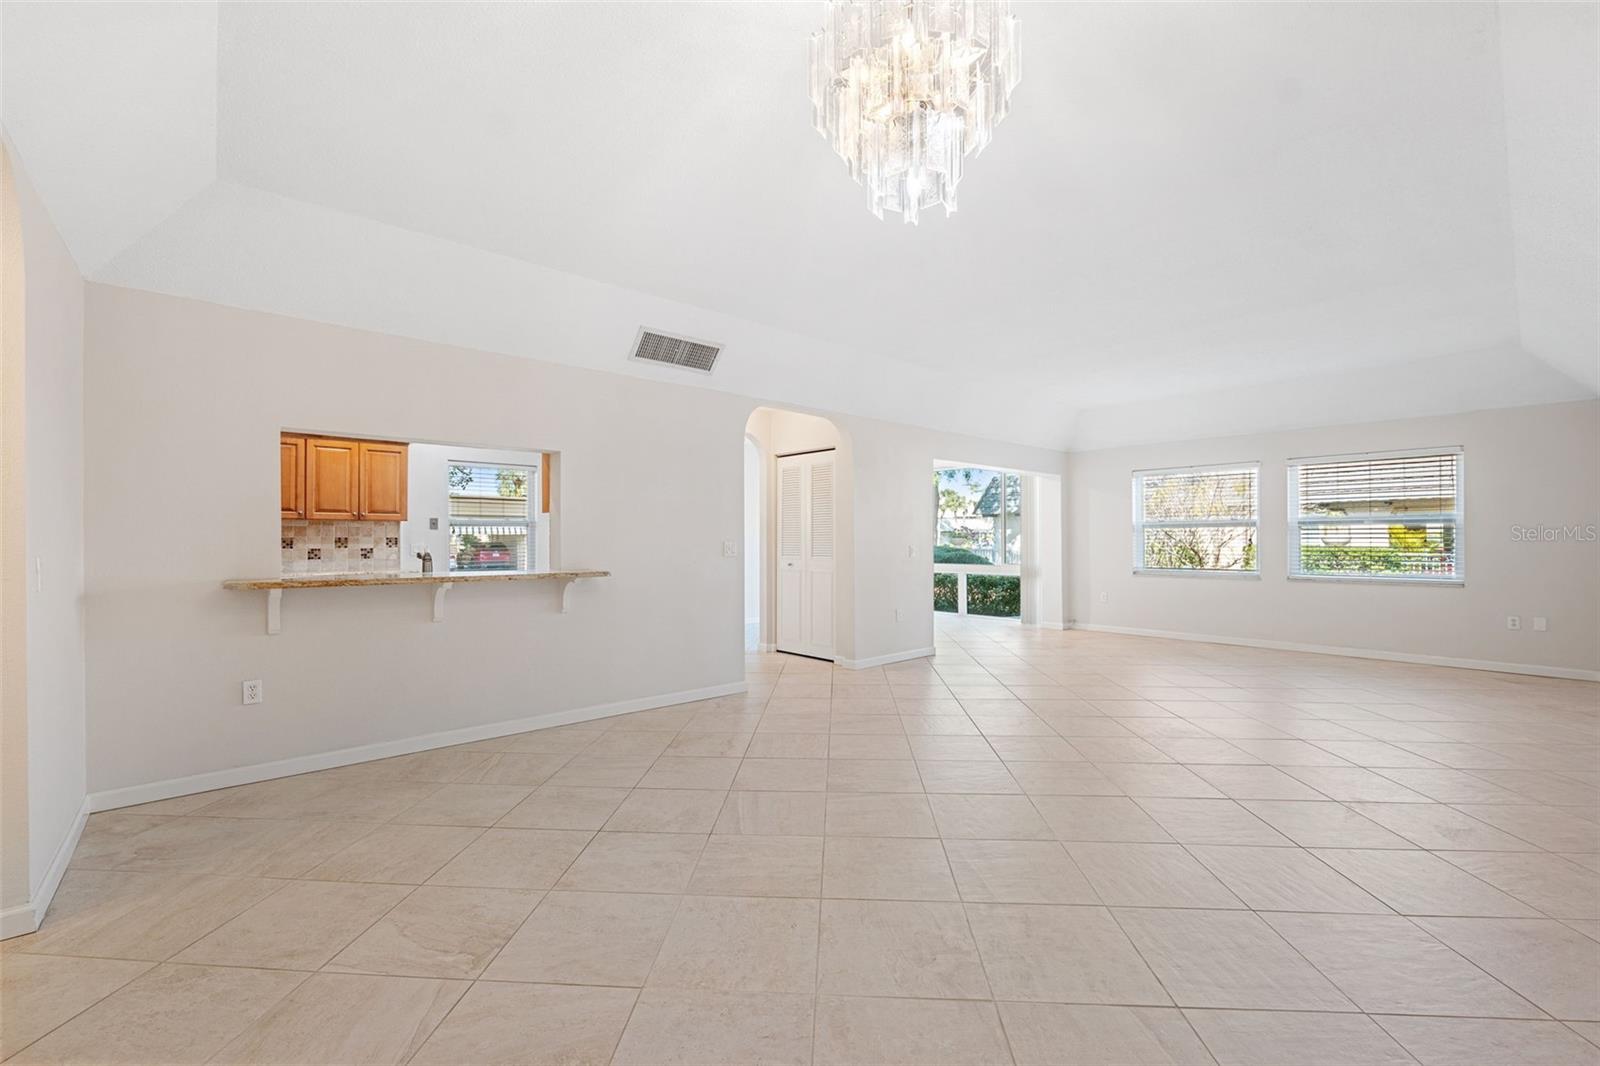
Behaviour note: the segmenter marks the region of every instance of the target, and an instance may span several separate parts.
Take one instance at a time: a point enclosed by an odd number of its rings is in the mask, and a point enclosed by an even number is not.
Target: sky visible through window
[[[1021,481],[1019,476],[988,468],[960,467],[939,469],[933,472],[936,510],[935,562],[1006,565],[1020,563],[1020,521]]]

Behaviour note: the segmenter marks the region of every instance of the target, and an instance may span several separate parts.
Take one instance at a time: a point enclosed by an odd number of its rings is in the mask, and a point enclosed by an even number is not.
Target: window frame
[[[527,514],[523,518],[481,517],[476,518],[458,517],[451,513],[450,501],[454,494],[450,493],[447,479],[446,512],[447,573],[471,574],[478,573],[525,573],[538,571],[538,506],[540,499],[544,463],[543,458],[531,465],[525,463],[481,460],[445,460],[446,478],[452,466],[463,466],[498,470],[502,469],[525,470],[529,472],[527,488]],[[495,525],[523,528],[527,566],[508,570],[463,568],[457,566],[456,554],[453,548],[457,527],[469,527]]]
[[[1025,475],[1020,472],[1006,468],[968,464],[936,464],[933,469],[936,475],[945,470],[990,470],[1001,476],[1001,504],[996,523],[996,553],[1000,560],[993,563],[935,563],[936,572],[1006,576],[1021,576],[1023,535],[1026,519],[1025,513],[1011,516],[1006,509],[1007,478],[1017,478],[1019,510],[1022,506],[1023,487],[1022,480]],[[1008,563],[1004,561],[1013,519],[1018,533],[1019,562]],[[932,550],[939,549],[939,511],[936,503],[934,507],[932,529]]]
[[[935,477],[947,470],[980,470],[991,471],[1000,476],[1001,503],[995,527],[996,551],[1000,561],[993,563],[933,563],[934,576],[951,575],[957,579],[957,610],[948,612],[935,609],[936,615],[943,614],[961,618],[968,618],[968,578],[972,576],[987,576],[1016,579],[1023,583],[1023,558],[1026,554],[1026,514],[1024,500],[1027,493],[1025,478],[1030,476],[1019,470],[979,464],[935,461],[933,468]],[[1019,514],[1013,516],[1008,512],[1006,504],[1008,488],[1007,482],[1011,477],[1017,479]],[[1013,529],[1018,535],[1018,563],[1004,563],[1009,536]],[[932,551],[936,552],[939,546],[939,508],[936,500],[933,508],[932,523]],[[971,617],[1020,618],[1016,616],[971,615]],[[1023,598],[1026,601],[1026,585],[1022,584]]]
[[[1132,573],[1136,576],[1191,577],[1259,580],[1261,576],[1260,556],[1261,538],[1261,464],[1259,460],[1133,470],[1130,479],[1132,502]],[[1178,474],[1223,474],[1249,471],[1253,474],[1255,490],[1251,518],[1247,521],[1235,518],[1213,519],[1145,519],[1143,482],[1148,477]],[[1196,568],[1162,568],[1145,566],[1145,530],[1153,528],[1236,528],[1247,525],[1254,529],[1255,564],[1252,569],[1231,570]]]
[[[1426,448],[1386,450],[1291,458],[1285,461],[1287,489],[1287,534],[1286,573],[1289,580],[1296,581],[1448,587],[1464,587],[1466,575],[1465,562],[1466,497],[1464,447],[1457,445]],[[1454,569],[1450,575],[1435,577],[1417,574],[1347,574],[1305,573],[1300,570],[1301,531],[1304,526],[1343,525],[1378,525],[1377,517],[1361,521],[1306,520],[1299,512],[1300,504],[1299,472],[1301,467],[1346,462],[1434,457],[1452,455],[1455,459],[1455,509],[1448,512],[1409,512],[1402,515],[1390,515],[1389,519],[1404,518],[1404,524],[1434,522],[1452,524],[1454,529]],[[1383,525],[1393,525],[1394,521],[1384,521]]]

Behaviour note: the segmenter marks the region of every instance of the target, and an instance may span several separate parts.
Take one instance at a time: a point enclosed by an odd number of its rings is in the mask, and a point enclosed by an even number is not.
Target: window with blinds
[[[525,571],[531,569],[531,544],[530,487],[537,484],[538,467],[451,462],[448,466],[448,493],[450,536],[449,569],[463,571]]]
[[[1259,464],[1242,464],[1229,466],[1134,472],[1133,476],[1134,572],[1175,572],[1258,573],[1257,549]]]
[[[1288,469],[1290,520],[1290,575],[1295,577],[1368,579],[1450,583],[1462,581],[1462,452],[1458,447],[1417,452],[1373,454],[1292,460]]]

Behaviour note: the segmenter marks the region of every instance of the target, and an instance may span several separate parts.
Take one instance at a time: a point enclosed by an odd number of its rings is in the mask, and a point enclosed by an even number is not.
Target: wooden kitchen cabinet
[[[281,438],[283,489],[283,517],[313,520],[344,520],[403,521],[407,516],[408,444],[284,434]],[[297,447],[300,454],[298,504],[291,513],[294,454]]]
[[[305,503],[306,451],[306,439],[300,436],[283,435],[280,440],[281,513],[282,519],[304,519],[306,515]]]
[[[359,518],[359,443],[355,441],[312,437],[306,443],[306,518],[312,520],[354,520]]]
[[[364,441],[359,443],[359,496],[360,514],[363,519],[378,521],[403,521],[407,515],[407,445]]]

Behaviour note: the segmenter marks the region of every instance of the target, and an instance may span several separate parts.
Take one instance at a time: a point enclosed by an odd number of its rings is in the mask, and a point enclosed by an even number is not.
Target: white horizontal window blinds
[[[1290,538],[1290,571],[1293,576],[1458,582],[1462,579],[1462,455],[1459,449],[1440,449],[1432,452],[1377,454],[1296,460],[1289,466]]]
[[[530,488],[538,485],[538,467],[452,462],[447,467],[450,535],[449,569],[468,571],[524,571],[531,568],[530,531]]]
[[[1257,572],[1258,496],[1258,464],[1136,472],[1133,476],[1134,536],[1134,570],[1146,572]]]

